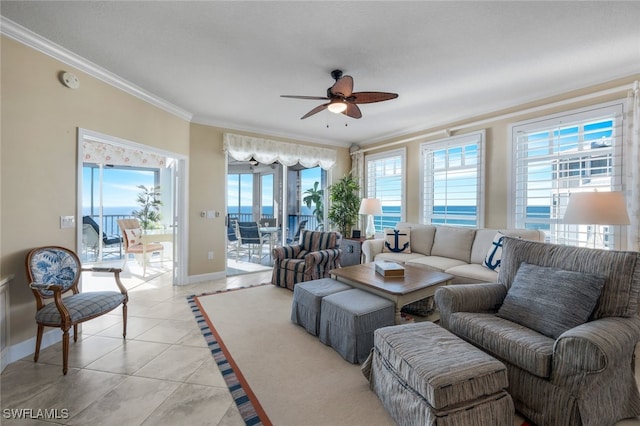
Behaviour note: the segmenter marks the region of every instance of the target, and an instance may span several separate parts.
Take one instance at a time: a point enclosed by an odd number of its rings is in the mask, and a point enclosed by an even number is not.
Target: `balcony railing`
[[[318,221],[315,215],[289,215],[286,225],[287,238],[292,239],[298,228],[299,223],[306,220],[305,230],[314,230],[318,229]],[[249,213],[241,213],[239,214],[229,214],[229,217],[236,219],[241,222],[249,222],[256,221],[253,214]],[[262,218],[273,218],[273,215],[262,215]]]
[[[129,219],[136,218],[132,215],[103,215],[103,219],[102,228],[103,232],[108,236],[115,235],[122,236],[117,221],[121,219]],[[99,215],[87,215],[90,217],[97,223],[99,222]]]

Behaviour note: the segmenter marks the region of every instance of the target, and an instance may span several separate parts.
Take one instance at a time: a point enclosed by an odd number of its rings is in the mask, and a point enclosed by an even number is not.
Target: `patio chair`
[[[306,229],[306,225],[308,221],[309,220],[303,220],[299,222],[298,227],[295,233],[293,238],[287,238],[287,243],[290,244],[297,244],[299,241],[301,232]]]
[[[227,230],[227,256],[235,255],[235,259],[238,263],[241,254],[247,251],[240,246],[240,240],[237,235],[236,225],[237,219],[231,217],[228,221]]]
[[[28,254],[26,260],[26,269],[29,286],[36,299],[37,307],[35,318],[37,325],[37,335],[34,362],[38,362],[44,327],[60,327],[63,333],[62,339],[63,357],[63,374],[67,375],[68,367],[69,337],[69,330],[73,325],[74,333],[74,343],[78,340],[78,324],[103,315],[122,305],[123,309],[123,338],[126,338],[127,310],[128,294],[119,277],[121,269],[117,268],[82,268],[79,258],[74,252],[65,248],[56,246],[47,246],[33,249]],[[80,292],[78,285],[81,273],[86,271],[112,273],[119,291]],[[73,294],[62,297],[67,291]],[[53,302],[46,301],[53,298]]]
[[[102,232],[102,238],[100,238],[100,232],[99,227],[92,217],[88,216],[83,216],[83,243],[85,252],[92,252],[97,258],[101,243],[103,250],[103,254],[115,254],[115,251],[108,251],[109,248],[117,248],[119,258],[122,257],[122,237],[115,235],[107,236],[106,232]]]
[[[259,264],[263,257],[270,254],[264,254],[264,245],[266,244],[270,246],[270,235],[262,235],[257,222],[237,222],[236,223],[236,235],[239,241],[239,249],[245,248],[247,250],[250,262],[257,252],[258,262]]]
[[[162,253],[165,247],[160,243],[151,242],[147,243],[144,243],[142,237],[142,232],[140,224],[137,219],[121,219],[117,221],[123,237],[123,243],[125,255],[122,270],[126,269],[129,254],[133,254],[143,266],[143,277],[146,273],[147,257],[155,253],[160,253],[162,258]]]

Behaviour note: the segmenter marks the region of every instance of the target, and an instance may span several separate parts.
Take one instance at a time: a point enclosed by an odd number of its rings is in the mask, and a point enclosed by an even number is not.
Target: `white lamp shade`
[[[362,199],[359,211],[359,214],[368,215],[382,215],[382,209],[380,200],[375,198],[365,198]]]
[[[627,225],[630,223],[625,201],[624,196],[622,192],[579,192],[570,194],[568,205],[563,219],[563,223],[576,224],[613,225]]]

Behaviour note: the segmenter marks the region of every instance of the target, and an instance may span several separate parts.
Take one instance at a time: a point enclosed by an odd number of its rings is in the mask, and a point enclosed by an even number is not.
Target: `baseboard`
[[[193,275],[189,276],[186,283],[182,284],[177,285],[183,285],[194,284],[206,281],[222,279],[226,277],[226,271],[222,271],[220,272],[212,273],[197,275]]]
[[[35,353],[36,336],[31,338],[17,344],[9,346],[2,354],[2,371],[8,365],[23,358]],[[61,341],[62,339],[62,333],[60,329],[56,328],[48,331],[43,334],[43,338],[41,344],[41,351],[48,347]]]

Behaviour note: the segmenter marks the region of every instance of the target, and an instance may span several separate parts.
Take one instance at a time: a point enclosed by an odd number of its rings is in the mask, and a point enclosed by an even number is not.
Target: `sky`
[[[110,168],[103,168],[104,179],[103,190],[103,203],[105,207],[125,207],[129,208],[137,206],[136,197],[141,190],[136,185],[144,185],[151,188],[154,184],[154,173],[150,171]],[[82,199],[84,208],[90,207],[91,193],[91,169],[86,166],[83,170],[83,184],[82,188],[83,194]],[[98,182],[99,170],[94,168],[94,206],[99,205]]]

